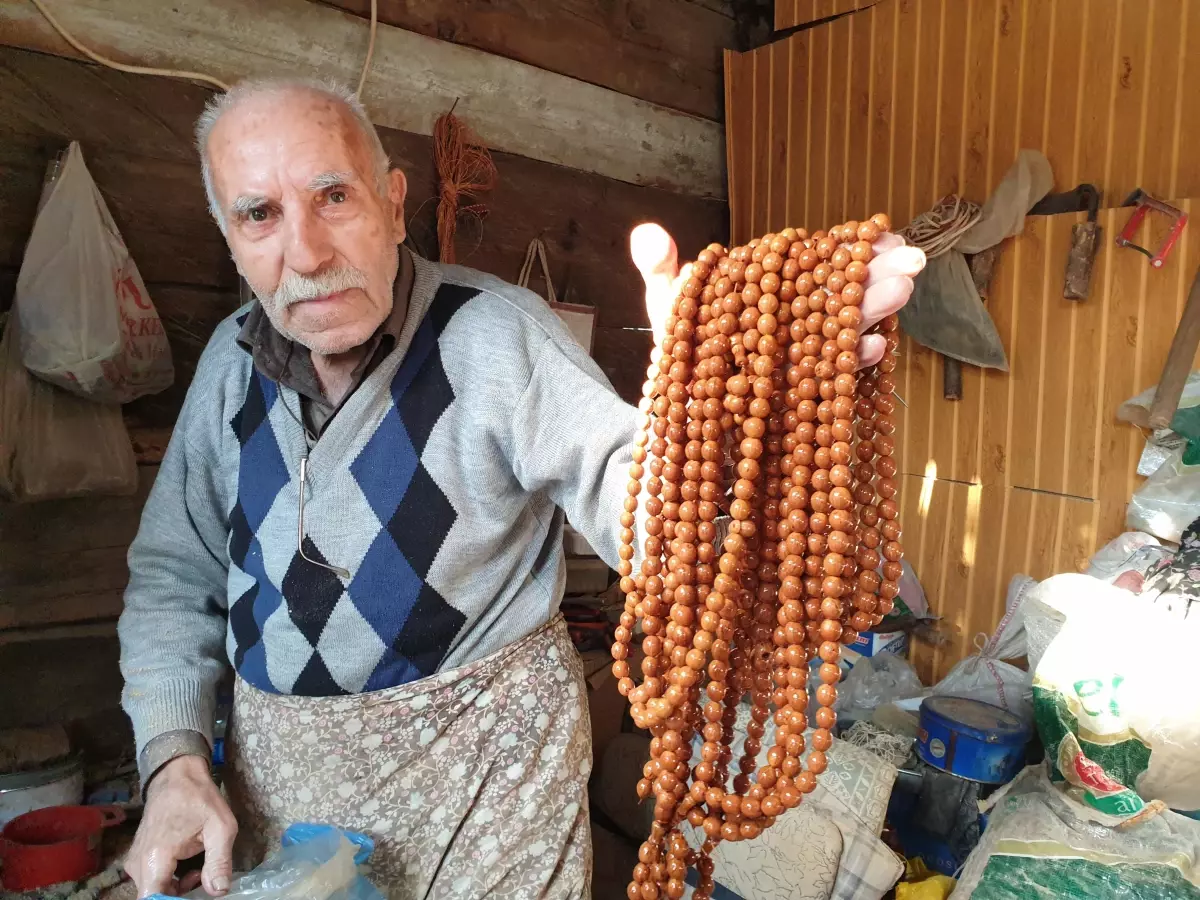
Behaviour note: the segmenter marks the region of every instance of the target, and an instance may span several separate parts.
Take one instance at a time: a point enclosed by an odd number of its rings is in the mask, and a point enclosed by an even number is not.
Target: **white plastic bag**
[[[1024,621],[1024,603],[1026,595],[1037,583],[1026,575],[1016,575],[1010,583],[1006,601],[1006,613],[990,639],[981,634],[975,639],[978,653],[958,663],[931,691],[935,695],[962,697],[980,700],[1005,709],[1017,715],[1028,725],[1033,724],[1032,674],[1004,661],[1025,656],[1027,651]]]
[[[846,721],[868,718],[875,709],[893,701],[919,696],[925,689],[912,666],[905,658],[888,652],[884,652],[875,656],[862,658],[845,676],[839,690],[835,709]]]
[[[1190,466],[1183,462],[1184,448],[1172,452],[1161,466],[1134,494],[1127,508],[1126,527],[1147,532],[1163,540],[1178,543],[1183,530],[1200,516],[1200,465]]]
[[[1121,534],[1095,553],[1090,559],[1087,574],[1111,584],[1123,573],[1132,571],[1144,576],[1155,563],[1172,554],[1170,548],[1164,546],[1152,535],[1132,531]]]
[[[23,260],[16,287],[15,307],[21,326],[21,354],[25,367],[42,379],[84,397],[100,402],[126,403],[144,395],[160,392],[171,384],[175,373],[165,332],[136,267],[86,167],[78,144],[72,141],[58,176],[45,192]]]

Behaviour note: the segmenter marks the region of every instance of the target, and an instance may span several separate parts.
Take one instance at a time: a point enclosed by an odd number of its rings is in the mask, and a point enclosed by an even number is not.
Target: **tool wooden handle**
[[[1176,331],[1160,377],[1148,418],[1149,427],[1155,430],[1168,427],[1175,413],[1200,342],[1200,269],[1191,286],[1186,305]]]
[[[962,399],[963,391],[963,380],[962,363],[957,359],[947,356],[943,356],[943,377],[944,399],[957,401]]]

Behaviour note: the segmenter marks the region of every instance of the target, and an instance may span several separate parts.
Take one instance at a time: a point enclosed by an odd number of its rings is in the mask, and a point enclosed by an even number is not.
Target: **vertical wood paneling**
[[[769,161],[769,147],[771,135],[771,124],[778,115],[771,94],[771,60],[775,45],[770,45],[764,52],[753,54],[752,129],[752,140],[750,214],[751,226],[754,234],[763,234],[769,227],[767,214],[771,176]]]
[[[788,115],[770,115],[768,124],[770,148],[768,164],[769,180],[766,207],[766,222],[777,221],[786,221],[787,175]],[[789,97],[789,52],[787,47],[782,45],[772,45],[769,52],[770,68],[770,98]]]
[[[1110,208],[1139,186],[1163,198],[1200,196],[1200,117],[1191,114],[1190,90],[1200,75],[1200,0],[880,0],[877,4],[749,54],[729,56],[730,188],[735,241],[791,225],[816,228],[886,209],[900,225],[951,190],[982,203],[1023,148],[1038,148],[1049,157],[1059,191],[1088,180],[1099,185]],[[1012,574],[1025,572],[1036,578],[1080,568],[1097,546],[1121,530],[1143,441],[1139,433],[1115,420],[1115,407],[1157,380],[1200,255],[1200,233],[1191,226],[1164,271],[1152,271],[1143,257],[1112,245],[1128,213],[1107,208],[1099,216],[1104,235],[1088,301],[1062,299],[1061,283],[1075,215],[1028,219],[1025,233],[1006,244],[987,305],[1010,359],[1011,373],[965,368],[965,400],[954,404],[941,399],[941,357],[903,340],[897,387],[908,406],[897,409],[905,546],[935,609],[955,634],[949,647],[920,649],[914,657],[923,677],[939,676],[971,649],[974,634],[995,628]],[[775,9],[779,28],[850,11],[850,0],[782,0]],[[765,188],[755,163],[786,169],[770,179],[771,207],[749,194]],[[767,85],[769,99],[751,98],[754,84]],[[756,121],[732,111],[752,107]],[[1161,234],[1151,228],[1144,241],[1153,244]]]
[[[847,48],[851,46],[851,16],[837,20],[826,28],[830,36],[829,76],[827,84],[828,110],[825,139],[825,161],[823,184],[822,222],[832,224],[830,216],[845,207],[845,188],[852,163],[847,157],[848,94],[850,82],[845,76],[842,62]]]
[[[867,210],[871,164],[870,124],[871,114],[871,78],[868,74],[864,77],[846,80],[846,97],[847,103],[843,155],[846,160],[864,157],[859,164],[847,163],[844,168],[842,209],[855,210]],[[846,20],[850,44],[857,51],[865,53],[866,59],[871,59],[873,18],[865,19],[850,15]]]
[[[810,75],[810,48],[808,42],[787,42],[789,65],[787,118],[789,125],[786,152],[786,222],[807,221],[803,216],[806,186],[805,179],[809,143]]]
[[[750,157],[753,147],[753,82],[752,77],[753,55],[726,53],[724,60],[726,92],[726,138],[731,240],[741,240],[751,231],[750,212],[752,185],[752,168]]]
[[[775,0],[775,28],[778,30],[806,24],[835,15],[847,12],[864,9],[874,4],[877,0]]]
[[[787,130],[790,145],[804,133],[804,148],[788,147],[796,168],[787,197],[806,204],[801,210],[807,225],[861,217],[885,205],[899,224],[925,209],[952,188],[981,203],[1006,172],[1020,148],[1040,149],[1050,160],[1059,190],[1089,180],[1103,188],[1106,205],[1117,205],[1137,186],[1161,197],[1200,196],[1200,159],[1188,151],[1200,138],[1200,117],[1190,114],[1186,98],[1200,74],[1200,0],[878,0],[780,0],[776,22],[779,28],[860,10],[733,59],[781,60],[784,47],[792,61],[792,76],[771,90],[769,115],[782,119],[799,111],[803,129],[794,118]],[[742,104],[751,103],[750,94],[730,81],[726,91]],[[752,145],[770,139],[765,126],[746,136]],[[863,138],[862,98],[873,110]],[[783,228],[782,220],[764,220],[761,231]],[[882,183],[887,171],[895,181],[890,199]],[[804,188],[798,184],[800,164],[806,172]],[[741,177],[732,163],[731,180]],[[848,125],[850,153],[845,152]]]

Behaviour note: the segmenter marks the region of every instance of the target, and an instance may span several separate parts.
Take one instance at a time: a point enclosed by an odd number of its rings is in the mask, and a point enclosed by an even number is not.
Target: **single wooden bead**
[[[877,240],[881,232],[879,227],[873,220],[868,220],[859,224],[856,234],[859,240],[872,243]]]

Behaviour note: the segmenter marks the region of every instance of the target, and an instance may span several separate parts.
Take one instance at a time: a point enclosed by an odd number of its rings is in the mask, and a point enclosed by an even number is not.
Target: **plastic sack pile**
[[[162,323],[102,197],[87,170],[78,143],[71,142],[58,176],[43,199],[22,263],[16,287],[15,307],[20,326],[21,357],[26,369],[47,382],[97,402],[123,403],[166,389],[175,378],[171,354]]]
[[[1033,689],[1035,716],[1053,780],[1080,802],[1108,815],[1137,815],[1149,801],[1160,800],[1174,810],[1200,810],[1200,694],[1188,687],[1200,682],[1200,617],[1187,616],[1165,598],[1135,594],[1085,575],[1067,574],[1047,579],[1030,592],[1025,625],[1032,631],[1053,633],[1052,639],[1035,642],[1046,649],[1036,661]],[[1154,641],[1143,651],[1137,642],[1150,634]]]
[[[1125,829],[1118,819],[1106,817],[1062,795],[1039,767],[1029,767],[1009,785],[989,799],[989,824],[960,874],[953,897],[974,900],[1061,900],[1065,898],[1122,898],[1134,900],[1200,900],[1200,888],[1197,884],[1196,860],[1200,858],[1200,823],[1169,812]]]
[[[374,848],[373,842],[364,835],[321,825],[297,824],[284,831],[281,849],[270,856],[258,867],[234,881],[226,900],[385,900],[383,896],[360,871],[359,867],[367,862]],[[200,900],[209,896],[200,888],[185,897]],[[164,894],[151,895],[150,900],[170,900]]]
[[[1088,575],[1064,574],[1047,579],[1026,591],[1021,607],[1033,680],[1033,711],[1047,758],[988,799],[988,826],[965,865],[954,896],[982,900],[1034,900],[1064,897],[1200,900],[1200,825],[1194,811],[1200,808],[1200,695],[1190,688],[1200,676],[1200,521],[1185,527],[1183,544],[1173,553],[1145,535],[1124,534],[1093,556]]]

